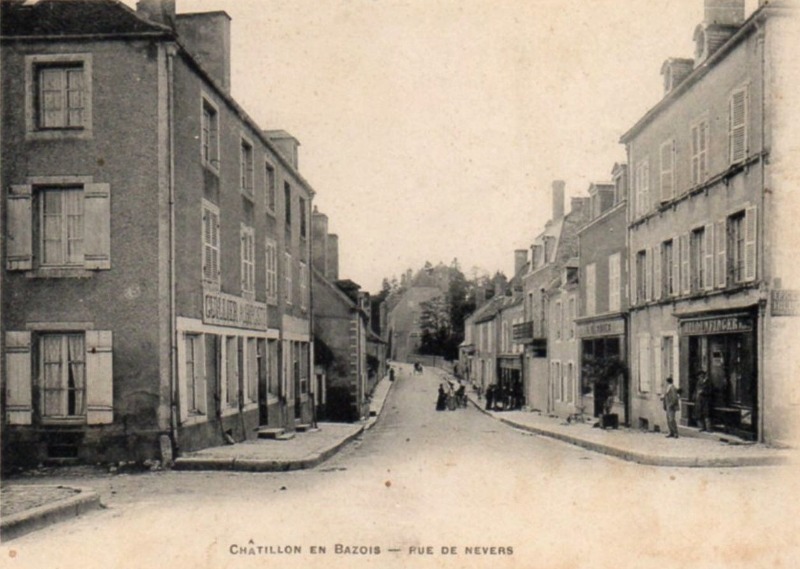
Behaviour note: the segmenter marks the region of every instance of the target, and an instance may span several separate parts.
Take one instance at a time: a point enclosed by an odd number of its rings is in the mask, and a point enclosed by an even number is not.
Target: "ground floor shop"
[[[523,386],[522,375],[522,357],[519,355],[500,355],[498,359],[497,379],[495,393],[495,406],[503,409],[510,410],[520,409],[526,404]]]
[[[628,388],[627,377],[628,373],[625,318],[621,315],[600,318],[580,319],[577,324],[577,332],[580,342],[580,357],[581,391],[584,413],[597,418],[605,414],[616,414],[620,422],[628,424]]]

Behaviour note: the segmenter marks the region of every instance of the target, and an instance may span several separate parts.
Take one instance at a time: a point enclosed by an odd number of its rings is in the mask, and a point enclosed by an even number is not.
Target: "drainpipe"
[[[308,301],[309,327],[308,358],[308,375],[309,389],[311,397],[312,417],[312,427],[317,429],[317,395],[318,397],[315,371],[313,366],[314,362],[313,352],[314,344],[314,338],[313,279],[313,239],[308,239],[308,251],[307,276],[308,280],[307,287],[309,297]],[[311,208],[311,202],[307,207]]]
[[[176,292],[175,243],[175,185],[174,162],[174,59],[177,50],[176,45],[172,44],[166,47],[168,106],[168,150],[169,154],[167,163],[169,171],[169,324],[170,346],[170,391],[171,395],[170,414],[170,433],[173,444],[174,454],[179,448],[177,403],[178,405],[177,355]]]
[[[761,214],[761,223],[757,224],[758,236],[758,245],[757,249],[758,269],[763,283],[758,287],[768,295],[770,285],[764,280],[767,276],[765,272],[767,265],[765,258],[765,253],[767,249],[765,245],[766,205],[767,176],[766,171],[768,160],[767,138],[766,131],[768,109],[766,103],[767,82],[766,77],[767,69],[765,52],[766,48],[766,23],[759,23],[758,42],[760,49],[761,109],[761,186],[759,210]],[[767,301],[760,298],[758,306],[758,331],[757,344],[758,356],[756,360],[758,367],[756,378],[758,382],[757,408],[758,418],[758,431],[757,438],[758,442],[764,442],[764,421],[765,398],[766,394],[764,376],[766,320],[767,313],[766,309]]]

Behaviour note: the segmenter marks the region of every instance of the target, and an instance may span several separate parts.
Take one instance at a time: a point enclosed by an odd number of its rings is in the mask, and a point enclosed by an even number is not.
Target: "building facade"
[[[788,264],[775,262],[788,246],[774,222],[782,217],[778,205],[789,190],[788,182],[771,163],[771,153],[780,151],[772,131],[789,113],[779,95],[786,60],[777,57],[778,45],[789,39],[786,33],[787,20],[782,3],[764,4],[746,20],[744,2],[705,1],[705,20],[695,29],[695,60],[668,59],[663,68],[665,97],[624,134],[632,180],[628,211],[629,222],[631,405],[631,422],[642,427],[665,426],[660,401],[665,379],[671,376],[682,392],[680,423],[690,427],[697,425],[694,396],[697,373],[707,372],[713,384],[712,420],[715,429],[766,442],[785,440],[789,433],[791,377],[780,364],[790,328],[784,315],[793,311],[779,301],[792,296],[783,278]]]
[[[137,13],[115,1],[24,4],[4,1],[2,5],[3,122],[2,143],[2,200],[4,205],[3,296],[4,459],[13,464],[51,459],[105,461],[171,457],[174,453],[253,436],[258,425],[292,426],[311,420],[310,240],[307,233],[313,190],[297,171],[295,159],[282,141],[272,141],[230,96],[230,18],[222,12],[177,15],[171,2],[140,1]]]

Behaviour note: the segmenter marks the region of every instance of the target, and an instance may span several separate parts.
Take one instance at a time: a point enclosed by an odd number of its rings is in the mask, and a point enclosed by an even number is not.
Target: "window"
[[[645,159],[639,163],[636,173],[636,210],[638,215],[644,215],[650,210],[650,198],[649,185],[650,181],[649,164],[649,160]]]
[[[748,112],[748,93],[746,87],[735,91],[731,96],[729,102],[729,151],[730,163],[734,164],[745,159],[748,152],[747,128]]]
[[[90,138],[92,130],[92,54],[61,54],[33,55],[25,57],[25,83],[26,93],[24,105],[27,137],[39,139],[76,138]]]
[[[300,304],[300,308],[304,311],[307,307],[307,299],[308,277],[308,268],[306,263],[300,261],[299,268],[299,274]]]
[[[705,228],[701,227],[692,231],[690,235],[690,252],[691,290],[695,291],[702,290],[706,278],[704,268],[705,264],[706,248],[705,249],[706,241]]]
[[[575,324],[576,314],[576,300],[574,296],[569,299],[569,317],[569,339],[574,339],[576,334]]]
[[[254,185],[254,154],[253,145],[245,139],[242,139],[240,146],[240,190],[246,195],[252,198]]]
[[[593,316],[596,312],[596,263],[592,263],[586,266],[586,283],[585,287],[586,301],[586,316]]]
[[[40,207],[40,237],[41,266],[78,266],[83,264],[84,256],[83,250],[84,220],[83,204],[84,200],[82,188],[46,188],[39,191]]]
[[[267,355],[268,364],[267,365],[268,375],[267,381],[268,391],[269,396],[277,397],[279,394],[280,385],[279,381],[280,375],[278,371],[278,341],[273,339],[268,340]]]
[[[267,163],[265,167],[266,201],[266,207],[268,211],[274,214],[276,207],[276,184],[275,169],[271,164]]]
[[[202,233],[203,238],[202,269],[204,283],[213,285],[219,288],[220,280],[220,223],[219,208],[204,199],[202,208],[203,212],[202,220],[203,224]]]
[[[292,193],[290,184],[286,181],[284,184],[284,193],[285,215],[285,221],[287,226],[291,225],[291,221],[292,215],[291,214],[292,198],[291,200]]]
[[[651,369],[652,365],[651,358],[651,340],[649,334],[640,334],[638,338],[637,362],[638,389],[640,393],[647,393],[651,391]]]
[[[566,378],[565,385],[566,401],[569,403],[573,403],[574,399],[574,365],[572,361],[567,363],[566,370]]]
[[[675,261],[673,240],[669,240],[662,243],[661,250],[661,273],[662,277],[661,282],[657,284],[663,292],[663,296],[675,296],[678,292],[678,287],[677,276],[675,273]]]
[[[610,312],[616,312],[621,310],[621,253],[616,253],[609,256],[609,306],[608,308]]]
[[[635,284],[636,290],[636,299],[638,303],[642,303],[646,301],[647,297],[647,275],[646,277],[647,269],[647,254],[645,250],[637,252],[636,258],[636,280]]]
[[[83,63],[77,62],[66,65],[39,65],[36,70],[37,80],[37,125],[38,129],[75,128],[83,128],[85,123],[85,107],[86,93]]]
[[[214,104],[208,99],[203,96],[202,103],[201,132],[201,144],[202,160],[205,165],[218,172],[220,163],[219,156],[219,115],[218,110]]]
[[[707,154],[708,148],[708,137],[709,129],[707,120],[703,119],[691,127],[691,179],[692,185],[697,185],[704,182],[707,178],[708,174]]]
[[[44,334],[41,338],[41,413],[43,418],[72,418],[85,416],[86,369],[84,337],[83,333],[76,334]]]
[[[305,198],[299,196],[299,208],[300,230],[300,234],[301,238],[307,238],[307,217],[306,202]]]
[[[186,396],[185,402],[181,402],[185,405],[184,419],[190,415],[206,415],[205,376],[203,348],[204,337],[200,334],[185,334],[185,351],[184,355]]]
[[[34,180],[65,182],[56,184],[11,186],[7,199],[7,269],[12,270],[40,270],[51,272],[58,271],[110,269],[110,186],[106,184],[84,183],[82,178],[72,177],[45,177]]]
[[[278,292],[277,247],[276,242],[270,238],[266,238],[266,278],[267,300],[268,304],[277,304]]]
[[[665,202],[671,200],[674,195],[674,140],[668,140],[660,146],[660,183],[661,187],[660,198],[661,202]]]
[[[292,284],[292,273],[293,269],[292,262],[292,257],[290,253],[286,252],[285,255],[285,266],[284,270],[285,276],[285,300],[286,304],[291,305],[293,297]]]
[[[241,287],[243,293],[253,294],[255,290],[255,236],[253,228],[242,224],[240,228],[241,248]]]
[[[248,401],[256,404],[258,400],[258,379],[259,375],[257,342],[256,338],[247,338],[246,340],[246,386],[245,391]]]

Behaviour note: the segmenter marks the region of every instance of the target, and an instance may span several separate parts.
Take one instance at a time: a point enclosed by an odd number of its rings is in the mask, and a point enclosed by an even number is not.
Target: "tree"
[[[448,303],[444,297],[438,296],[420,303],[421,312],[419,325],[421,334],[420,354],[446,356],[446,347],[451,334],[451,326]]]

